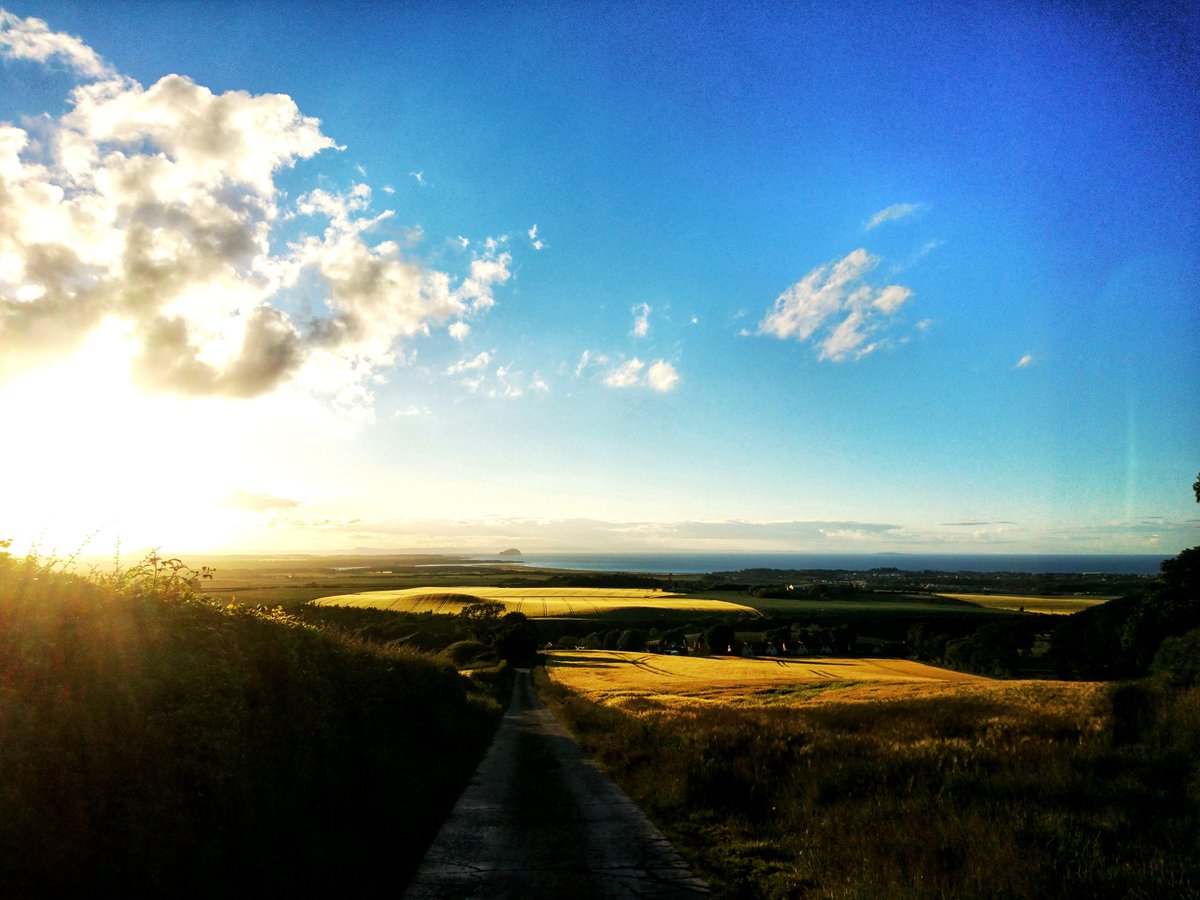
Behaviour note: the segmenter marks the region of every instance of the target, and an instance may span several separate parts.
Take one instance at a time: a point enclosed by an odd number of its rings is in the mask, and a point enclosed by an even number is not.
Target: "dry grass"
[[[583,743],[670,836],[721,896],[743,898],[988,898],[1200,896],[1196,746],[1200,694],[1141,691],[1137,733],[1116,741],[1111,684],[978,679],[890,660],[809,660],[786,666],[763,660],[647,658],[642,654],[554,654],[542,692]],[[862,681],[819,680],[811,670],[840,661]]]
[[[1068,615],[1103,603],[1114,598],[1097,596],[1079,597],[1047,597],[1041,596],[956,593],[941,593],[936,596],[964,601],[987,609],[996,610],[1022,611],[1033,613]]]
[[[320,605],[374,608],[398,612],[456,614],[466,605],[483,600],[502,602],[509,612],[520,612],[531,618],[605,615],[619,612],[646,611],[694,612],[699,615],[759,615],[751,607],[727,601],[692,598],[688,596],[647,589],[499,587],[468,586],[469,587],[419,588],[367,592],[326,597],[313,602]]]

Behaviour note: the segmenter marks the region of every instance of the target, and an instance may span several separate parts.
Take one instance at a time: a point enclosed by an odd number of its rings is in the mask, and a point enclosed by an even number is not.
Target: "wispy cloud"
[[[779,296],[758,327],[758,333],[804,341],[815,338],[821,360],[841,361],[850,358],[859,359],[878,348],[880,343],[869,338],[889,325],[892,317],[914,293],[903,285],[889,285],[877,288],[868,283],[867,277],[880,261],[860,247],[842,259],[817,267]]]
[[[1015,368],[1024,368],[1030,366],[1034,361],[1034,356],[1030,353],[1026,353],[1018,360],[1014,367]]]
[[[616,366],[605,376],[604,382],[607,386],[615,388],[626,388],[633,387],[639,384],[641,380],[641,373],[645,366],[645,362],[635,357]]]
[[[920,204],[899,203],[889,206],[874,214],[864,225],[864,229],[869,231],[887,222],[901,219],[914,214],[922,208]]]
[[[927,241],[905,260],[892,266],[890,272],[895,275],[912,268],[927,256],[946,244],[945,240],[933,239]]]
[[[415,405],[410,405],[403,409],[394,411],[391,416],[392,419],[411,418],[417,418],[429,415],[429,409],[425,407],[419,407]]]
[[[422,188],[426,186],[426,182],[423,171],[409,171],[409,176],[413,177],[417,183]]]
[[[966,521],[941,523],[943,527],[971,527],[973,528],[987,526],[1010,525],[1015,525],[1019,523],[1008,520],[999,520],[997,521]]]
[[[631,311],[634,316],[634,323],[632,328],[631,335],[638,338],[645,338],[649,332],[649,318],[652,310],[650,306],[643,302],[632,307]]]
[[[615,366],[604,376],[604,383],[611,388],[623,388],[646,387],[661,393],[672,391],[680,381],[680,376],[675,366],[666,360],[659,359],[648,365],[640,358],[634,357]]]
[[[268,494],[239,489],[231,492],[222,499],[224,505],[247,509],[259,512],[264,512],[274,509],[291,509],[301,506],[300,501],[292,499],[273,496]]]
[[[528,237],[534,249],[538,251],[544,249],[545,244],[539,237],[539,233],[537,224],[535,224],[528,230]]]
[[[449,376],[454,376],[476,371],[487,368],[491,361],[492,356],[488,351],[484,351],[470,359],[463,359],[445,369],[445,374]]]

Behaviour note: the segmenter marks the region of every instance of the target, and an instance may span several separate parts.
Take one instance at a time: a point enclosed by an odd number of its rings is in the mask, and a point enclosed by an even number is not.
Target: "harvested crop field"
[[[313,602],[320,605],[374,608],[398,612],[456,614],[466,605],[483,601],[496,601],[504,604],[508,612],[520,612],[531,618],[605,615],[617,612],[683,612],[707,615],[760,615],[749,606],[722,600],[701,599],[657,590],[592,588],[472,587],[419,588],[366,592],[326,597]]]
[[[622,706],[632,701],[671,704],[678,702],[743,706],[790,704],[835,691],[839,700],[861,701],[932,696],[966,686],[993,684],[989,679],[905,660],[853,658],[794,658],[688,657],[617,651],[555,651],[548,656],[547,673],[557,683],[594,701]]]
[[[1077,597],[982,594],[954,593],[941,593],[937,596],[963,601],[989,609],[1020,611],[1034,613],[1067,615],[1107,602],[1112,597],[1083,596]]]

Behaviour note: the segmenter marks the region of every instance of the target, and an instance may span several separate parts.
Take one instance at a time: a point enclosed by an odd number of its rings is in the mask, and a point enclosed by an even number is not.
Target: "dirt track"
[[[621,897],[684,898],[708,895],[707,885],[691,875],[673,847],[616,785],[590,761],[534,694],[527,672],[519,672],[511,704],[489,752],[434,843],[405,895],[409,898],[548,898],[576,900]]]

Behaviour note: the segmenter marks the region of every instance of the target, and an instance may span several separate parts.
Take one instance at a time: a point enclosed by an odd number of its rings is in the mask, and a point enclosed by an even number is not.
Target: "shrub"
[[[83,579],[37,560],[5,561],[0,573],[0,895],[28,897],[90,891],[198,895],[331,891],[360,896],[381,892],[413,869],[481,754],[499,713],[497,704],[469,691],[450,665],[416,653],[369,646],[297,623],[276,610],[223,607],[193,596],[194,575],[175,561],[151,557],[140,566],[99,579]]]

